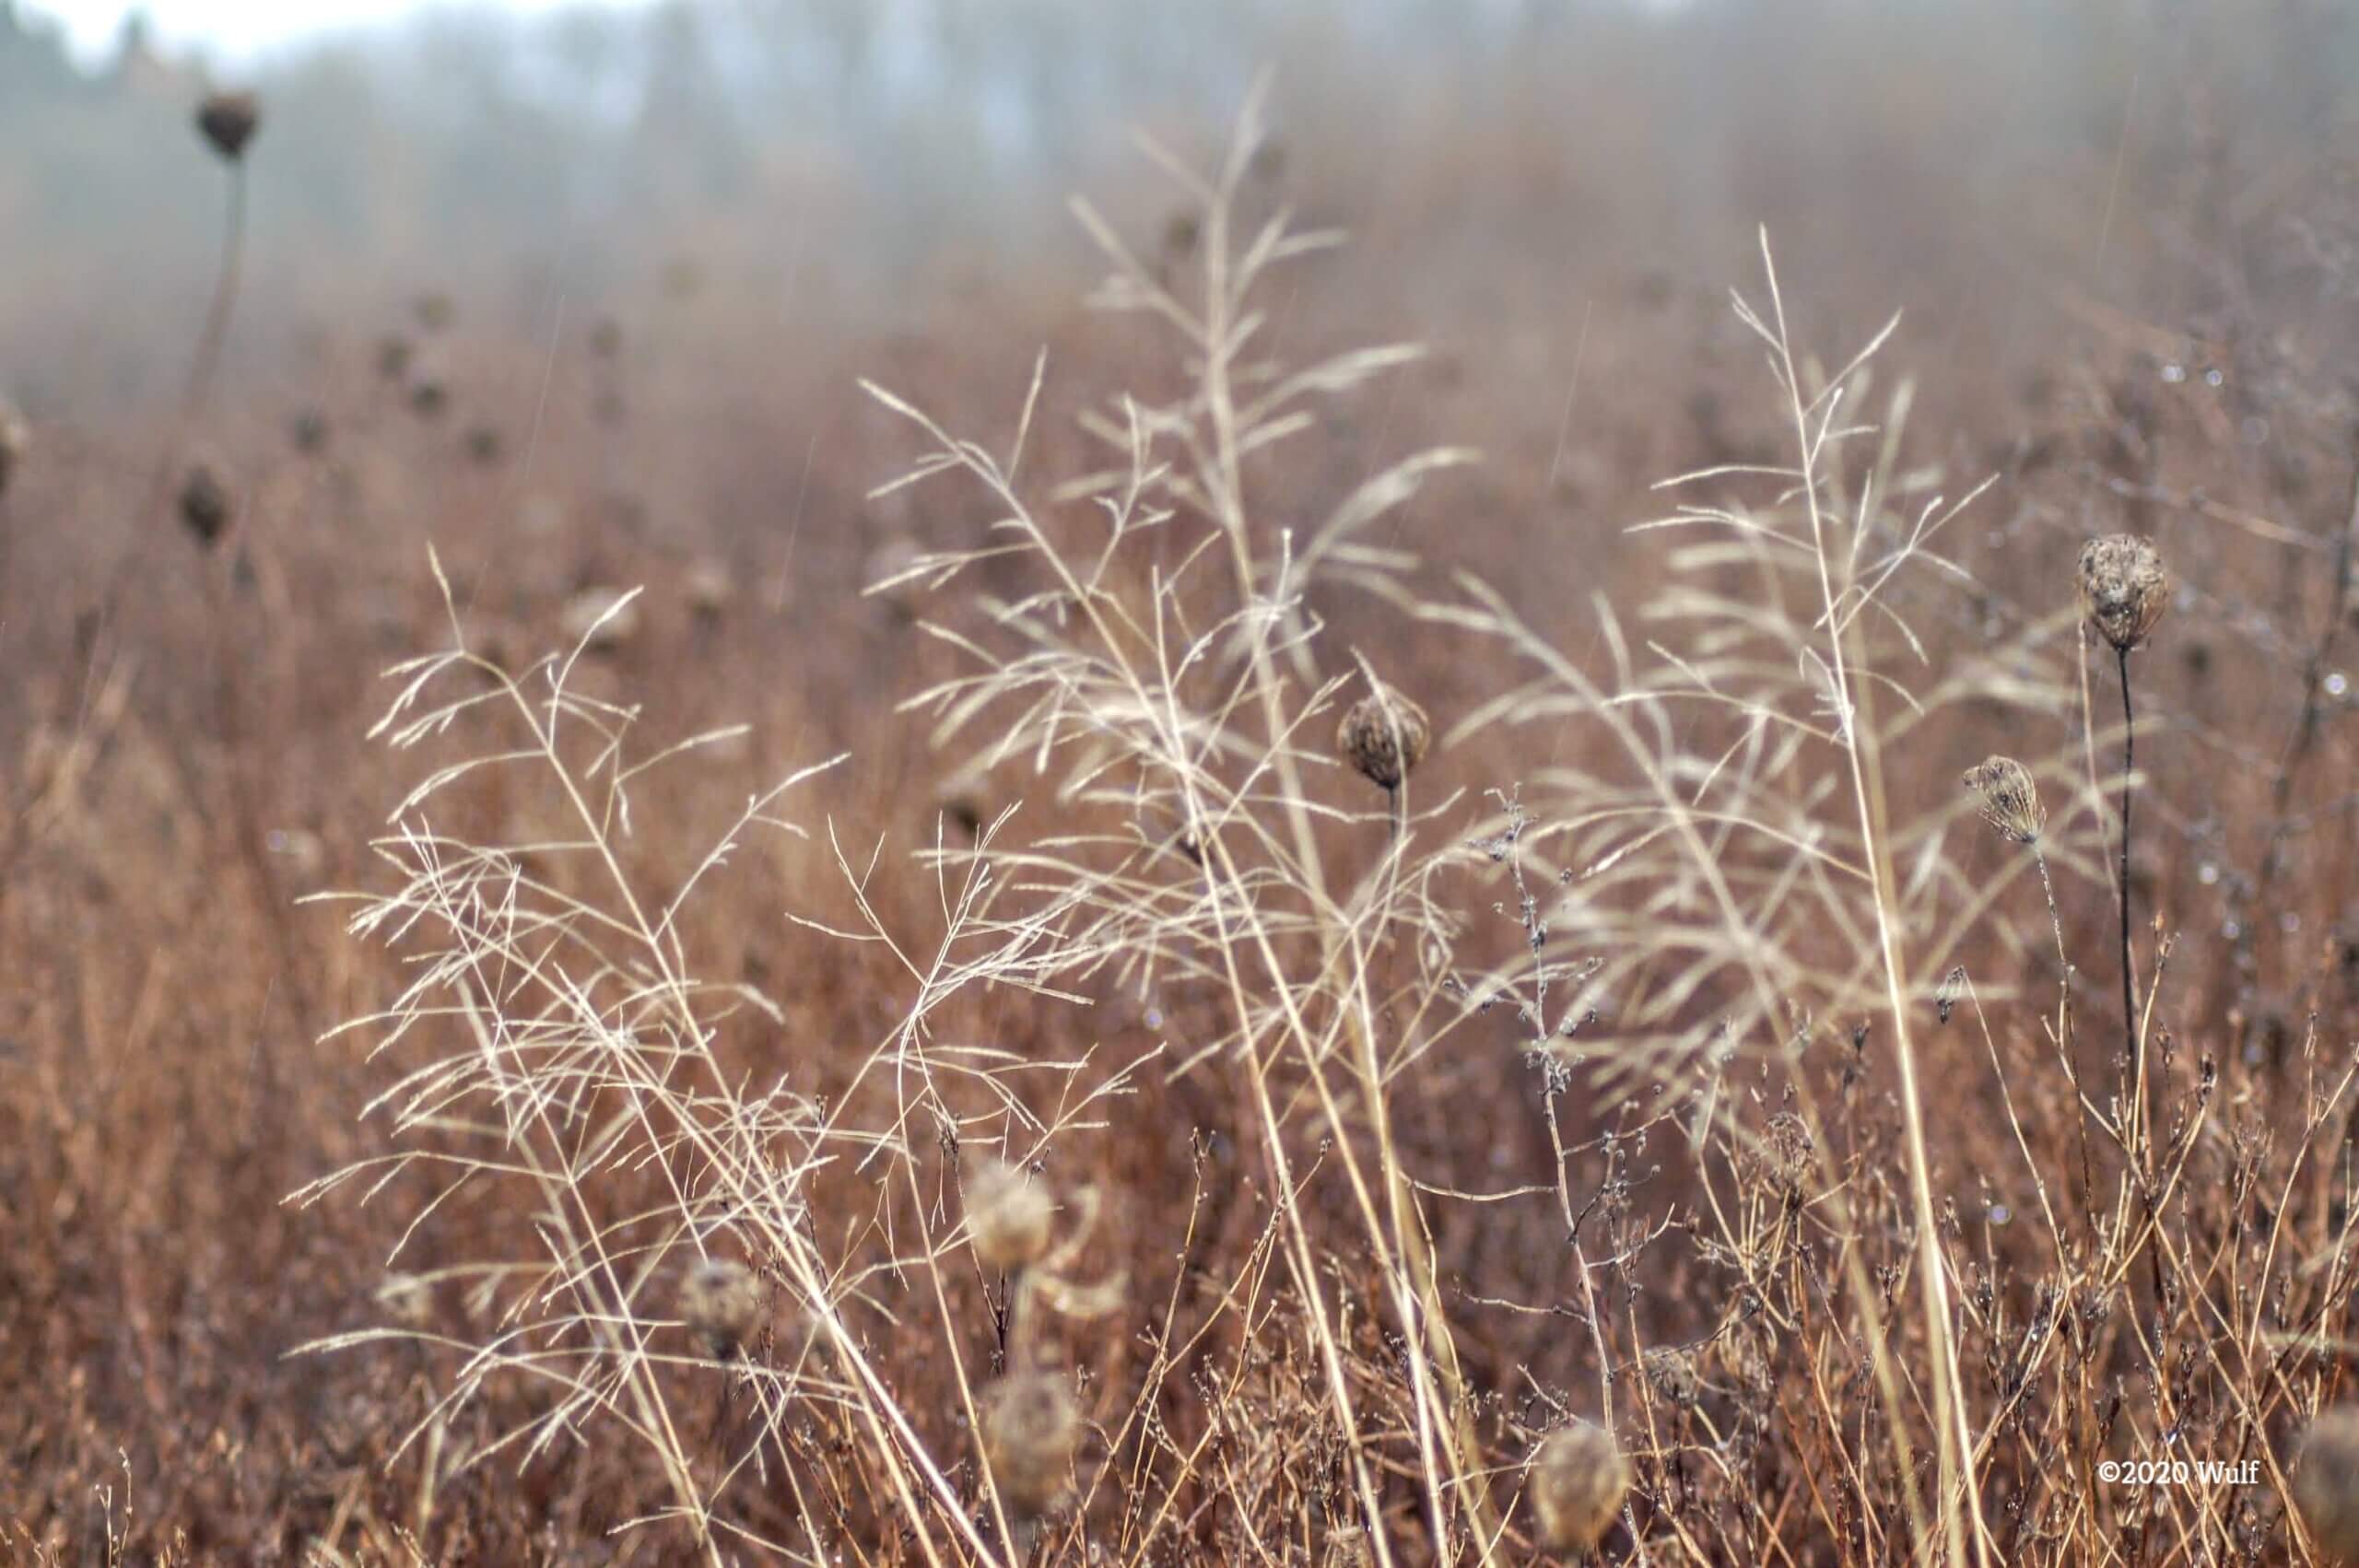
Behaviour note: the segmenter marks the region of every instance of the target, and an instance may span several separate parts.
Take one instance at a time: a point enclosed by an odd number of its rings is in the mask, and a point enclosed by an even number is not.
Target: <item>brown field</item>
[[[760,134],[648,113],[594,158],[517,110],[497,123],[283,65],[241,163],[198,138],[196,77],[159,61],[45,97],[1,10],[0,309],[0,1559],[29,1562],[2312,1563],[2359,1551],[2353,1206],[2359,1065],[2359,28],[2330,6],[1713,4],[1645,14],[1236,4],[1178,23],[1018,5],[979,43],[1048,146],[990,162],[990,83],[851,133],[816,93]],[[2090,539],[2147,538],[2168,573],[2118,655],[2075,568]],[[608,205],[545,214],[534,158],[613,175]],[[244,184],[235,275],[217,293],[225,201]]]

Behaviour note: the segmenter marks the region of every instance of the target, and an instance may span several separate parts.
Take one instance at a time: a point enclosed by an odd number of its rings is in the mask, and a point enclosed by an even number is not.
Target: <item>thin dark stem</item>
[[[111,624],[123,587],[146,554],[164,518],[190,432],[211,392],[241,279],[245,245],[247,183],[243,161],[229,163],[222,263],[170,436],[160,451],[147,500],[136,521],[135,532],[111,574],[100,602],[100,626]],[[92,664],[95,668],[97,641],[93,639]]]
[[[2137,1025],[2130,963],[2130,881],[2132,775],[2134,767],[2134,721],[2128,669],[2128,649],[2117,649],[2125,724],[2124,745],[2124,766],[2121,789],[2121,834],[2118,851],[2120,965],[2128,1060],[2134,1064],[2138,1057]]]

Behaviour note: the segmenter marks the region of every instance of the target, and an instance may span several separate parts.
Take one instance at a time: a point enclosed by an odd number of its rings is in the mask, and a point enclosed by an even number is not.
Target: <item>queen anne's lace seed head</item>
[[[2118,534],[2090,540],[2078,559],[2078,595],[2084,615],[2115,649],[2125,653],[2143,645],[2164,613],[2169,597],[2169,578],[2158,553],[2149,541],[2134,535]]]

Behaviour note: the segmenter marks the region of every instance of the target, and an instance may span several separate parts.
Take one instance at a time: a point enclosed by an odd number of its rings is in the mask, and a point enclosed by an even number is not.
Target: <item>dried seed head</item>
[[[1344,760],[1379,787],[1392,791],[1418,766],[1429,748],[1431,733],[1428,717],[1416,703],[1391,687],[1381,685],[1346,710],[1338,727],[1337,748]]]
[[[2081,554],[2078,568],[2078,589],[2082,609],[2090,622],[2115,649],[2125,653],[2143,644],[2163,614],[2169,598],[2169,579],[2160,556],[2151,543],[2135,535],[2120,534],[2091,540]]]
[[[980,1398],[980,1434],[983,1456],[1003,1503],[1015,1514],[1027,1519],[1045,1513],[1064,1489],[1080,1435],[1080,1419],[1065,1378],[1056,1373],[1036,1370],[1010,1373],[986,1389]]]
[[[2291,1480],[2292,1497],[2314,1544],[2330,1561],[2359,1564],[2359,1406],[2345,1406],[2321,1412],[2301,1439],[2297,1465]]]
[[[1954,965],[1944,976],[1936,987],[1935,999],[1939,1022],[1943,1024],[1947,1024],[1956,1004],[1966,993],[1967,974],[1963,965]]]
[[[16,472],[20,465],[30,440],[29,429],[12,407],[0,401],[0,496],[5,496]]]
[[[376,1303],[396,1322],[412,1328],[422,1327],[432,1316],[432,1285],[418,1275],[405,1272],[389,1272],[375,1293]]]
[[[2024,765],[2010,757],[1992,755],[1963,774],[1963,785],[1978,797],[1983,818],[1997,831],[2016,843],[2029,844],[2037,840],[2045,826],[2045,814],[2033,776]]]
[[[388,380],[400,380],[407,374],[413,357],[413,346],[406,338],[398,333],[389,333],[379,341],[375,364],[381,376]]]
[[[1033,1182],[1023,1170],[993,1156],[974,1160],[966,1174],[964,1191],[968,1235],[978,1260],[986,1269],[1000,1271],[1016,1271],[1038,1261],[1049,1248],[1055,1205],[1044,1183]]]
[[[1543,1539],[1554,1550],[1565,1553],[1592,1549],[1614,1523],[1632,1481],[1632,1469],[1610,1433],[1594,1423],[1578,1420],[1548,1435],[1532,1460],[1530,1485]]]
[[[208,548],[215,544],[231,523],[233,513],[232,498],[227,487],[208,462],[198,461],[189,467],[178,499],[182,520],[201,544]]]
[[[446,381],[435,370],[421,370],[408,387],[407,399],[412,411],[422,418],[438,417],[449,404],[449,394]]]
[[[316,453],[324,449],[331,430],[326,415],[315,407],[299,412],[290,424],[289,430],[292,440],[299,451],[308,454]]]
[[[194,122],[204,137],[226,161],[238,162],[259,126],[260,111],[257,97],[250,92],[214,92],[202,99]]]
[[[1647,1352],[1642,1359],[1645,1375],[1659,1396],[1672,1405],[1684,1409],[1697,1404],[1702,1393],[1701,1377],[1692,1355],[1681,1349],[1663,1347]]]
[[[681,1315],[714,1357],[727,1360],[751,1334],[763,1303],[760,1281],[742,1262],[724,1258],[708,1258],[693,1266],[684,1278],[678,1293]]]

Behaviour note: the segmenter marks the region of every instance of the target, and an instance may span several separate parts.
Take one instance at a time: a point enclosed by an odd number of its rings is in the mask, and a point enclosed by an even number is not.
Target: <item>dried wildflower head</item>
[[[2297,1465],[2291,1480],[2292,1497],[2315,1547],[2330,1561],[2359,1564],[2359,1406],[2346,1406],[2320,1412],[2301,1439]]]
[[[449,404],[448,384],[439,372],[426,369],[418,373],[408,387],[407,399],[412,411],[422,418],[438,417]]]
[[[29,431],[15,410],[4,402],[0,402],[0,496],[5,496],[29,444]]]
[[[2022,764],[2009,756],[1994,755],[1964,772],[1963,785],[1978,797],[1983,818],[1998,832],[2015,842],[2027,845],[2037,840],[2045,826],[2045,813],[2032,773]]]
[[[679,1305],[684,1319],[715,1358],[726,1359],[734,1353],[752,1332],[762,1305],[760,1281],[741,1262],[724,1258],[708,1258],[693,1266],[683,1279],[679,1292]]]
[[[183,522],[203,546],[210,547],[216,544],[232,521],[233,505],[229,491],[210,464],[200,460],[190,465],[179,496],[179,510]]]
[[[1661,1347],[1645,1352],[1642,1362],[1645,1375],[1658,1395],[1671,1404],[1683,1409],[1694,1406],[1701,1398],[1702,1380],[1693,1356],[1684,1349]]]
[[[1553,1550],[1569,1552],[1591,1550],[1614,1523],[1632,1481],[1631,1468],[1609,1433],[1590,1422],[1578,1420],[1548,1435],[1532,1459],[1530,1486],[1543,1538]]]
[[[1390,791],[1395,790],[1426,755],[1432,737],[1428,717],[1417,704],[1393,688],[1380,685],[1345,711],[1337,730],[1337,748],[1344,760],[1373,782]]]
[[[2135,535],[2118,534],[2091,540],[2081,554],[2078,566],[2078,589],[2082,610],[2091,623],[2117,651],[2127,653],[2143,644],[2163,614],[2169,598],[2169,579],[2160,556],[2151,543]]]
[[[252,92],[215,92],[206,96],[199,106],[194,123],[205,138],[226,161],[238,162],[259,126],[260,111],[258,99]]]
[[[329,439],[330,427],[326,415],[315,407],[299,412],[290,423],[289,434],[298,450],[307,454],[314,454],[324,449]]]
[[[972,1161],[965,1176],[964,1197],[969,1238],[979,1262],[986,1269],[1001,1271],[1017,1271],[1041,1259],[1049,1246],[1055,1205],[1044,1184],[1032,1181],[1025,1171],[1002,1160],[987,1156]]]
[[[1063,1490],[1080,1435],[1080,1418],[1065,1379],[1053,1372],[1033,1370],[1009,1373],[986,1389],[980,1398],[980,1433],[983,1456],[1003,1503],[1017,1515],[1029,1518],[1045,1513]]]
[[[428,1281],[415,1274],[405,1272],[389,1272],[375,1293],[376,1303],[396,1322],[413,1328],[422,1327],[430,1317],[432,1309],[432,1289]]]
[[[377,346],[376,366],[381,376],[389,380],[399,380],[406,375],[411,365],[414,349],[409,340],[398,333],[389,333],[381,339]]]

